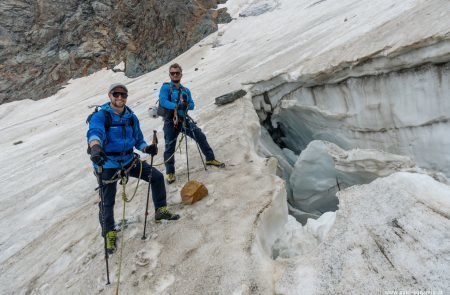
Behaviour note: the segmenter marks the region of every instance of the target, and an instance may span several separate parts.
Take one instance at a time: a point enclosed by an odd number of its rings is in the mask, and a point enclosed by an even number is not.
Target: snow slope
[[[384,242],[384,229],[365,231],[372,255],[366,261],[358,248],[349,254],[338,236],[345,224],[351,234],[361,226],[361,214],[351,215],[356,188],[342,193],[341,197],[348,200],[344,211],[338,211],[335,225],[329,225],[331,237],[317,248],[318,254],[302,260],[274,261],[272,247],[288,219],[284,183],[276,174],[276,159],[258,156],[261,110],[265,105],[262,93],[269,92],[274,102],[299,86],[333,83],[349,77],[449,61],[450,21],[448,15],[450,3],[446,0],[368,1],[230,0],[226,3],[235,19],[176,59],[184,68],[184,84],[192,90],[198,108],[192,114],[205,132],[219,159],[228,163],[225,170],[210,169],[204,172],[194,143],[189,142],[190,177],[204,183],[211,193],[206,199],[191,206],[182,206],[178,192],[186,180],[185,155],[177,156],[177,183],[167,187],[169,205],[183,216],[179,222],[160,225],[148,223],[149,240],[141,241],[143,222],[131,224],[126,231],[120,290],[124,294],[297,294],[349,293],[355,283],[354,293],[367,293],[364,286],[370,283],[374,293],[382,293],[385,287],[450,290],[447,279],[449,266],[448,252],[449,237],[444,225],[448,224],[448,215],[428,212],[432,200],[410,201],[403,210],[424,210],[421,220],[440,219],[442,224],[414,222],[413,238],[430,240],[431,245],[419,243],[419,254],[412,250],[404,257],[392,242]],[[0,105],[0,174],[0,294],[113,294],[119,255],[110,258],[112,285],[106,287],[102,240],[98,223],[96,184],[85,149],[86,116],[92,111],[86,106],[105,102],[108,84],[124,81],[131,92],[127,104],[137,113],[147,141],[155,128],[162,142],[162,121],[148,118],[147,110],[162,83],[168,79],[168,65],[135,79],[128,79],[121,74],[104,70],[87,77],[72,81],[54,96],[38,101],[27,100]],[[402,179],[398,191],[412,183],[428,194],[440,190],[439,212],[449,212],[448,187],[430,180],[416,182],[414,176],[403,175],[377,182],[381,189],[368,187],[374,200]],[[147,186],[141,183],[134,201],[127,205],[126,217],[143,218]],[[249,91],[248,95],[232,104],[221,107],[214,105],[214,97],[243,87]],[[387,255],[395,267],[390,268],[379,254],[376,240],[389,250]],[[391,204],[394,196],[387,198],[378,211],[382,218]],[[375,274],[359,271],[370,267],[373,260],[382,265]],[[337,273],[331,266],[340,250],[346,253],[339,261]],[[448,141],[435,148],[436,158],[448,149]],[[448,121],[442,120],[438,138],[448,132]],[[418,261],[434,255],[436,264],[421,265]],[[409,224],[408,219],[402,220],[400,211],[393,209],[399,225]],[[116,218],[120,218],[122,203],[117,195]],[[354,209],[371,205],[370,201],[365,198]],[[392,273],[391,286],[382,280]],[[408,274],[416,267],[415,282]],[[448,104],[442,104],[442,112],[448,114]],[[358,263],[346,263],[354,257],[358,258]],[[130,193],[135,182],[131,181],[128,186]],[[161,152],[155,162],[161,163]]]

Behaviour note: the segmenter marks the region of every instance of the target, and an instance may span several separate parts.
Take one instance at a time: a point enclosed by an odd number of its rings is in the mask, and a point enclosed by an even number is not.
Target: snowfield
[[[187,180],[185,151],[176,154],[177,182],[167,186],[169,207],[181,215],[180,221],[156,225],[151,208],[147,227],[148,239],[141,241],[147,184],[141,182],[134,200],[126,206],[126,218],[134,221],[119,236],[124,242],[120,287],[116,278],[119,265],[119,252],[109,259],[111,284],[106,286],[105,264],[98,215],[96,182],[86,150],[86,118],[92,111],[88,106],[106,102],[108,85],[115,82],[125,83],[129,90],[128,104],[137,114],[147,142],[151,141],[152,131],[157,129],[160,142],[156,165],[162,162],[163,145],[162,120],[148,117],[147,108],[155,103],[159,88],[168,78],[168,65],[135,79],[105,69],[87,77],[73,80],[55,95],[39,101],[24,100],[0,105],[0,294],[114,294],[118,286],[121,294],[391,294],[396,292],[406,294],[447,294],[450,290],[450,187],[447,179],[450,175],[450,78],[450,2],[446,0],[363,1],[349,0],[228,0],[225,5],[234,19],[174,60],[183,66],[183,84],[191,89],[197,108],[191,114],[205,133],[218,159],[228,164],[225,169],[210,168],[205,173],[194,141],[189,140],[190,178],[203,182],[210,192],[205,199],[190,206],[182,205],[179,191]],[[214,97],[245,88],[247,96],[224,106],[214,105]],[[326,213],[302,226],[288,211],[299,219],[319,216],[337,192],[338,211]],[[348,181],[343,188],[325,189],[332,179],[330,169]],[[272,141],[273,137],[262,125],[280,128],[283,149]],[[116,220],[121,219],[123,204],[118,186],[115,211]],[[317,146],[322,146],[323,156],[313,161]],[[126,187],[130,195],[136,183],[133,179]],[[318,184],[303,183],[305,174]],[[306,206],[292,209],[295,200]],[[300,152],[311,150],[310,158]]]

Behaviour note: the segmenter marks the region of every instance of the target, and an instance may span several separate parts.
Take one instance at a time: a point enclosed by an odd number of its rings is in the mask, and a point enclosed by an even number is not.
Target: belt
[[[130,149],[126,151],[118,152],[105,152],[107,156],[123,156],[128,155],[133,153],[133,148]]]

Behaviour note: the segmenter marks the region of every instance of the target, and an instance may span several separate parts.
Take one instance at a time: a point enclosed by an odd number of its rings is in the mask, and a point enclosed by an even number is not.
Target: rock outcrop
[[[64,0],[50,0],[28,1],[6,0],[0,3],[0,103],[23,99],[39,99],[53,94],[69,79],[87,75],[105,67],[112,68],[121,61],[125,61],[125,74],[131,78],[152,70],[169,61],[191,47],[205,36],[217,30],[217,22],[231,20],[225,8],[216,9],[221,0],[154,1],[114,0],[86,1]]]

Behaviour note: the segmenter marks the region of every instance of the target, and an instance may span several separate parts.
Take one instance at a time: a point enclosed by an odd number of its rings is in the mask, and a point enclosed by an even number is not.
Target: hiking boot
[[[116,248],[116,244],[117,234],[115,230],[110,230],[112,231],[108,231],[106,235],[106,248],[108,253],[111,254],[115,252]]]
[[[206,165],[215,166],[220,168],[224,168],[225,166],[225,164],[224,163],[219,161],[215,159],[207,161],[206,160]]]
[[[162,219],[169,220],[178,220],[180,217],[180,215],[170,212],[167,208],[167,206],[164,206],[157,209],[155,215],[155,221],[158,223],[160,223]]]
[[[175,182],[176,179],[175,174],[175,173],[170,173],[166,174],[166,178],[169,185],[170,184],[174,182]]]

